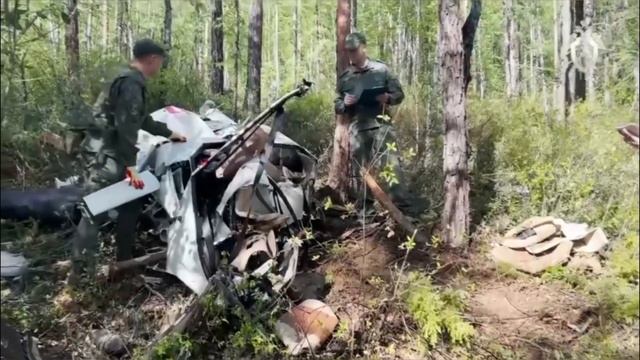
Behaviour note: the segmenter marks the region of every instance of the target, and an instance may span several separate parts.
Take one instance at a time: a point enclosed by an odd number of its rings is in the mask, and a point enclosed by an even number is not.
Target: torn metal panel
[[[203,269],[199,255],[198,246],[198,235],[196,214],[194,204],[194,192],[192,188],[193,182],[188,183],[176,220],[170,227],[168,231],[168,244],[166,270],[177,277],[193,291],[199,295],[205,290],[208,282]]]
[[[159,187],[158,191],[154,195],[155,199],[160,203],[169,216],[171,218],[175,217],[180,205],[179,199],[173,174],[168,174],[161,178]]]
[[[95,216],[116,208],[124,204],[152,193],[159,189],[160,185],[158,179],[148,170],[138,174],[145,185],[142,189],[137,189],[130,185],[129,180],[123,180],[88,195],[83,198],[86,207],[92,216]]]

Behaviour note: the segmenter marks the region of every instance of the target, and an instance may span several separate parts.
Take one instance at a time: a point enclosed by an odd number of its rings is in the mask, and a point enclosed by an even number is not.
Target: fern
[[[465,294],[460,291],[445,291],[441,293],[432,285],[430,279],[421,274],[411,273],[409,277],[409,284],[406,290],[407,295],[405,301],[410,314],[419,327],[421,337],[429,347],[435,346],[446,334],[454,344],[466,345],[475,334],[474,328],[462,318],[461,312],[464,307]]]

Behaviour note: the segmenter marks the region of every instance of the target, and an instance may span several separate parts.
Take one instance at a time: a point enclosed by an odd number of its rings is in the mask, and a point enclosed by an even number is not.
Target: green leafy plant
[[[463,319],[461,313],[464,308],[464,300],[460,293],[449,292],[445,295],[437,290],[431,283],[430,279],[419,273],[413,272],[408,275],[409,280],[405,292],[405,303],[410,314],[419,327],[419,332],[422,338],[428,346],[434,346],[446,336],[455,344],[468,344],[475,333],[473,326]]]

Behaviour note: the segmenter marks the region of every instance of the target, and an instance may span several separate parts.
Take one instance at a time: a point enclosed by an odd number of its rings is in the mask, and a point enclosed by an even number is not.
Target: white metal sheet
[[[117,208],[119,206],[152,193],[159,189],[159,182],[155,176],[149,171],[144,171],[138,175],[144,183],[143,189],[137,189],[132,186],[128,180],[123,180],[88,195],[83,198],[85,204],[91,215],[95,216],[103,213],[106,211]]]

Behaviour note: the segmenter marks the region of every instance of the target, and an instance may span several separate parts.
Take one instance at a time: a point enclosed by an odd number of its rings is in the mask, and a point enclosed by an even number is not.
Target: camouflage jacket
[[[338,80],[336,92],[337,96],[335,100],[335,112],[338,114],[346,114],[355,120],[355,125],[357,130],[364,130],[379,127],[376,117],[383,113],[383,104],[368,105],[357,103],[351,106],[344,105],[344,98],[346,94],[352,94],[359,98],[364,89],[368,89],[376,87],[386,87],[390,97],[388,105],[396,105],[401,103],[404,98],[404,94],[401,86],[397,78],[390,71],[386,64],[376,60],[368,59],[364,67],[360,69],[350,66],[341,74]]]
[[[125,167],[135,166],[136,162],[138,130],[142,129],[154,135],[168,137],[172,134],[165,124],[153,120],[146,110],[146,96],[145,79],[140,71],[130,68],[117,76],[107,89],[101,93],[94,107],[94,117],[98,122],[104,122],[103,145],[101,150],[104,154],[112,157]]]

